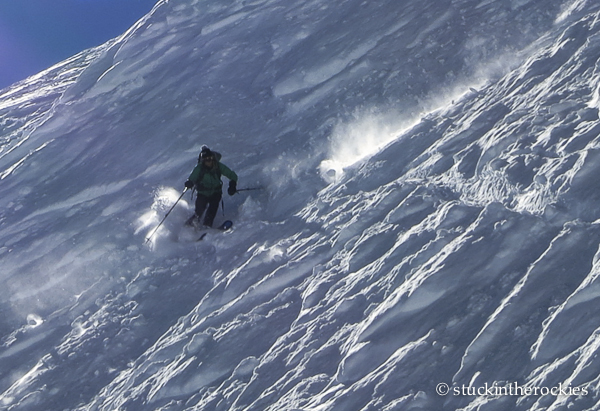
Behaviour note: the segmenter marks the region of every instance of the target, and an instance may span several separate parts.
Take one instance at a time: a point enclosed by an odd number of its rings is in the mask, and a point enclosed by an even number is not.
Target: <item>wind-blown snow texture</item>
[[[0,410],[384,410],[600,410],[600,276],[600,182],[600,3],[589,0],[459,0],[222,1],[165,0],[124,35],[0,92]],[[145,240],[179,195],[203,143],[223,153],[223,162],[240,174],[240,187],[263,186],[264,191],[248,191],[225,199],[225,217],[236,221],[233,232],[210,234],[200,243],[181,227],[193,208],[187,194],[149,244]],[[491,395],[483,391],[462,394],[461,389],[495,385],[533,388],[580,387],[579,395]]]

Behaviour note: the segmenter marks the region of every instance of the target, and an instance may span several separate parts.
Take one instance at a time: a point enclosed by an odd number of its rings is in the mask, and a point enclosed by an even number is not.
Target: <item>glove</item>
[[[227,191],[230,196],[233,196],[237,191],[237,187],[236,189],[237,184],[236,181],[230,180],[228,189]]]
[[[185,187],[189,189],[192,189],[194,187],[194,183],[192,181],[188,180],[185,183]]]

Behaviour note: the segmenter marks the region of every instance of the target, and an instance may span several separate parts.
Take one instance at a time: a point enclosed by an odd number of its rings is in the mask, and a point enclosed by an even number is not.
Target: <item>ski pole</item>
[[[261,190],[264,188],[262,187],[253,187],[251,188],[247,188],[237,189],[236,192],[245,191],[250,191]]]
[[[183,197],[184,195],[188,190],[187,186],[174,204],[169,210],[157,226],[153,231],[149,237],[147,237],[146,242],[150,241],[150,240],[154,235],[169,215],[173,210],[178,203]]]

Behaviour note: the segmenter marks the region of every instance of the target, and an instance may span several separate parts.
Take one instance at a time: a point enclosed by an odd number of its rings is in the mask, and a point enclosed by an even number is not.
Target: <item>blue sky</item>
[[[85,49],[99,45],[121,34],[153,8],[157,0],[0,0],[0,89],[41,71]]]

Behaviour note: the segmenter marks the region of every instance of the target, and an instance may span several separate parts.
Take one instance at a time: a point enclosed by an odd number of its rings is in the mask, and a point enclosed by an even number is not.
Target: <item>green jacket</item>
[[[229,179],[237,182],[239,176],[229,168],[223,164],[217,161],[211,169],[200,163],[198,163],[189,176],[188,180],[194,183],[197,191],[199,195],[210,196],[222,192],[222,183],[221,176],[224,175]]]

